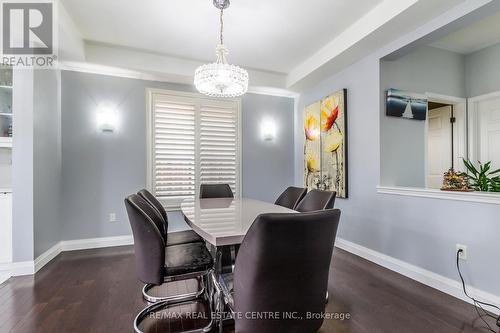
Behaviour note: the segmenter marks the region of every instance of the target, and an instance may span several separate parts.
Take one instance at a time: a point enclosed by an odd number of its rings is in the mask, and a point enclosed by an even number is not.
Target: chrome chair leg
[[[144,285],[142,292],[143,297],[147,302],[154,303],[162,301],[175,300],[185,300],[187,301],[195,299],[204,294],[206,289],[206,284],[203,282],[207,279],[203,276],[201,277],[202,283],[201,289],[195,292],[188,293],[184,294],[168,296],[153,296],[147,293],[156,285],[148,284]]]
[[[207,284],[210,278],[210,272],[202,277],[203,282],[202,289],[195,294],[200,294],[196,297],[192,297],[186,298],[186,295],[191,295],[189,294],[171,296],[166,299],[156,302],[146,307],[140,312],[137,315],[134,320],[133,327],[134,325],[134,332],[139,333],[143,333],[139,328],[139,324],[152,313],[165,306],[178,305],[188,304],[189,303],[200,298],[207,300],[209,300],[208,295],[210,289]],[[183,333],[207,333],[211,331],[213,327],[215,322],[213,318],[211,318],[209,324],[204,327],[197,329],[187,331],[183,331]],[[212,314],[213,309],[210,301],[208,301],[209,305],[209,313]]]
[[[134,333],[144,333],[139,328],[139,324],[152,313],[156,311],[166,305],[181,305],[190,303],[192,301],[159,301],[161,302],[154,303],[150,305],[145,308],[135,317],[134,322]],[[214,320],[212,318],[207,326],[197,329],[186,331],[181,332],[183,333],[209,333],[212,329]]]

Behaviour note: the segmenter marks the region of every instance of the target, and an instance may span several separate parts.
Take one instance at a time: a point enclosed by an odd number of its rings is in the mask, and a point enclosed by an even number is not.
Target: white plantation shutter
[[[221,100],[206,98],[196,94],[180,93],[152,90],[149,94],[149,132],[150,136],[149,147],[149,155],[148,178],[153,194],[161,200],[168,209],[178,209],[182,201],[189,198],[194,198],[198,195],[200,184],[228,183],[237,197],[240,195],[239,114],[239,102],[235,100]]]
[[[239,195],[239,188],[238,123],[238,105],[236,101],[212,100],[201,99],[200,104],[200,119],[199,126],[200,130],[199,163],[200,172],[199,175],[200,183],[207,184],[215,184],[226,183],[230,185],[235,196]]]

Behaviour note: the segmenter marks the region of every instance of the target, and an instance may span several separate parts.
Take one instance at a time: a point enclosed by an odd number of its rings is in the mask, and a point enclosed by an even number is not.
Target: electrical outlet
[[[116,213],[110,213],[109,216],[109,222],[112,223],[117,222],[116,215]]]
[[[457,244],[456,247],[456,252],[459,252],[457,251],[462,250],[459,254],[459,258],[462,260],[467,260],[467,246],[459,244]]]

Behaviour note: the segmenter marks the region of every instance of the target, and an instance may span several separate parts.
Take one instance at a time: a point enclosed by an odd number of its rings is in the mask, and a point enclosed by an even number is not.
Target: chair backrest
[[[227,184],[201,184],[200,189],[200,199],[209,198],[234,198],[234,195],[232,191],[230,186]]]
[[[136,268],[139,279],[143,282],[158,285],[163,283],[165,271],[165,239],[160,231],[159,226],[163,225],[163,221],[154,208],[149,205],[146,201],[137,194],[133,194],[125,199],[125,204],[133,234]]]
[[[165,231],[168,231],[168,218],[167,213],[161,202],[150,192],[146,189],[141,189],[137,194],[143,198],[146,201],[154,208],[155,208],[162,217],[164,219],[165,225]]]
[[[290,209],[294,209],[297,205],[307,193],[307,189],[305,188],[294,187],[290,186],[281,194],[275,202],[276,205],[279,205]]]
[[[303,316],[303,320],[287,318],[257,320],[243,316],[235,317],[236,332],[257,332],[261,333],[282,332],[316,332],[323,323],[320,314],[324,313],[330,263],[340,216],[340,210],[327,210],[314,212],[297,214],[265,214],[258,216],[246,235],[236,258],[234,278],[235,311],[239,313],[296,313],[297,317]],[[317,317],[306,319],[307,312],[319,315]]]
[[[309,212],[328,209],[333,209],[336,195],[336,192],[328,191],[317,190],[313,190],[308,193],[304,197],[294,209],[300,212]]]

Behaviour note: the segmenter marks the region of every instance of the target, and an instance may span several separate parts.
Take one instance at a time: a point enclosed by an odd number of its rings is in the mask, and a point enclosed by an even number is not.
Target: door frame
[[[425,95],[427,96],[428,102],[435,102],[445,104],[453,105],[454,115],[456,119],[455,126],[457,133],[463,133],[463,139],[460,143],[458,139],[459,135],[455,136],[452,144],[454,151],[454,164],[456,164],[456,156],[463,156],[468,158],[468,139],[467,123],[466,119],[468,119],[467,103],[467,99],[465,98],[434,93],[430,92],[426,92]],[[424,161],[425,183],[425,187],[428,188],[428,181],[427,177],[428,171],[428,133],[429,117],[427,116],[425,121],[424,136],[424,144],[425,148]]]
[[[479,156],[478,152],[480,148],[478,145],[477,135],[479,130],[478,129],[478,121],[477,106],[479,102],[486,101],[492,99],[500,97],[500,91],[490,93],[476,96],[468,99],[468,118],[467,118],[469,126],[468,131],[468,145],[469,159],[472,159],[473,161],[477,161]]]

